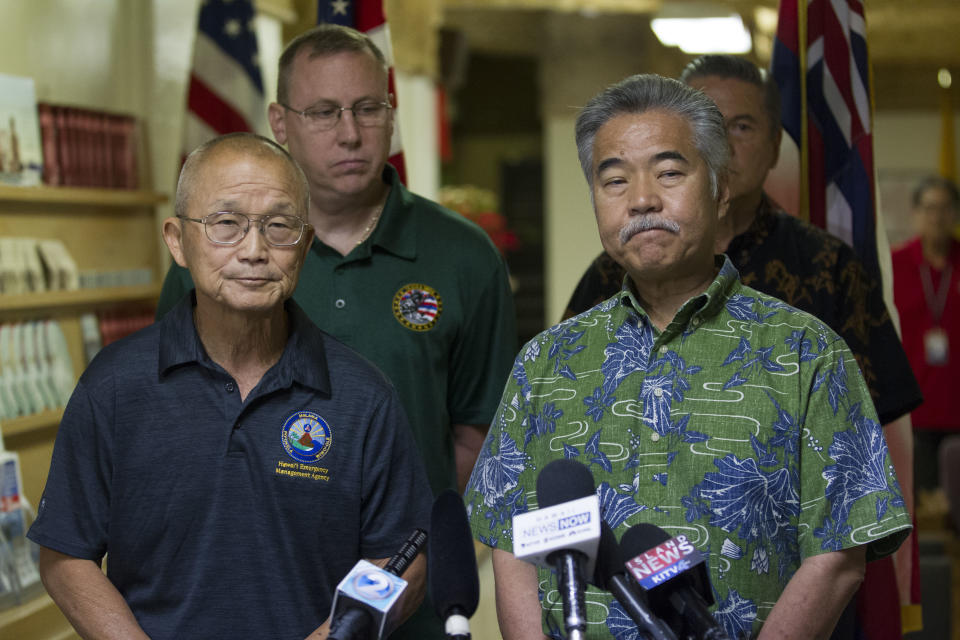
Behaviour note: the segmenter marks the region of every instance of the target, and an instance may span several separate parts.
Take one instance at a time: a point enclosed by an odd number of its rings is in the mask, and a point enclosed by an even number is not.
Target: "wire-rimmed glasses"
[[[213,243],[223,245],[234,245],[243,240],[250,228],[252,222],[256,222],[267,243],[279,247],[297,245],[303,236],[304,228],[308,225],[300,217],[278,214],[250,215],[236,212],[220,211],[209,214],[200,219],[177,215],[178,218],[202,224],[207,238]]]

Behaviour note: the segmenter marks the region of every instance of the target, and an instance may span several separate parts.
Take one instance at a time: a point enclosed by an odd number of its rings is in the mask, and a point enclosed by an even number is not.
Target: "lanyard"
[[[926,304],[935,325],[939,325],[941,317],[943,313],[949,292],[952,274],[952,263],[948,262],[942,273],[939,285],[935,293],[933,289],[931,269],[928,263],[922,261],[920,270],[921,280],[923,290]]]

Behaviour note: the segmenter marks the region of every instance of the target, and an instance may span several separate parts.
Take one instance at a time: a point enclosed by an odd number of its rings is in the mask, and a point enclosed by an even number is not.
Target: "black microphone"
[[[663,620],[653,614],[647,602],[634,591],[633,580],[627,574],[625,563],[629,558],[624,556],[613,531],[606,522],[601,522],[601,536],[597,554],[597,562],[592,583],[599,588],[610,592],[621,605],[637,626],[638,630],[651,640],[678,640],[676,636]]]
[[[707,609],[714,601],[706,565],[702,556],[682,534],[672,538],[661,528],[648,523],[641,523],[627,530],[621,540],[621,548],[625,557],[631,558],[625,566],[646,594],[654,612],[666,622],[681,637],[697,640],[730,640],[729,636]]]
[[[470,640],[469,619],[477,609],[479,598],[479,580],[474,546],[463,500],[455,490],[447,489],[438,496],[433,505],[431,515],[428,557],[427,556],[430,596],[437,614],[444,623],[445,638],[460,640]]]
[[[402,576],[409,566],[413,561],[428,538],[427,533],[423,529],[417,528],[410,535],[401,547],[387,563],[383,568],[387,571],[397,576]]]
[[[330,632],[327,640],[379,640],[391,632],[397,624],[402,607],[403,593],[408,583],[398,576],[407,569],[426,540],[426,532],[417,528],[407,539],[396,554],[381,568],[365,560],[360,560],[338,585],[332,606]]]
[[[585,600],[585,576],[592,573],[592,566],[595,561],[597,544],[600,540],[598,535],[585,551],[582,545],[577,547],[565,546],[549,553],[545,559],[556,569],[563,605],[564,624],[569,640],[584,640],[587,622]],[[536,487],[539,510],[595,495],[595,483],[592,475],[586,466],[574,460],[560,459],[551,462],[542,469],[536,480]],[[563,529],[562,519],[558,524]],[[599,521],[598,505],[596,515]]]

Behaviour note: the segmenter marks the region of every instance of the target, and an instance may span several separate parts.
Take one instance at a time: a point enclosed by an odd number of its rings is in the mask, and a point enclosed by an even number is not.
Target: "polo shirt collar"
[[[417,241],[416,226],[412,217],[417,214],[414,209],[414,197],[403,185],[395,168],[388,163],[384,168],[382,176],[384,182],[391,187],[378,223],[371,237],[371,244],[381,248],[399,257],[412,260],[417,257]]]
[[[265,375],[263,379],[272,381],[274,388],[288,388],[295,382],[328,394],[332,391],[325,352],[323,334],[312,322],[296,302],[289,298],[284,304],[290,323],[290,335],[280,359]],[[196,303],[195,289],[183,299],[160,320],[159,359],[159,374],[161,378],[176,367],[189,364],[198,364],[211,368],[221,369],[208,356],[197,333],[193,320],[193,309]]]
[[[714,259],[718,272],[714,279],[705,291],[686,301],[680,308],[663,333],[670,333],[674,330],[687,331],[689,325],[693,329],[714,317],[723,310],[727,301],[739,283],[739,274],[736,268],[726,255],[715,255]],[[627,273],[624,278],[623,285],[618,297],[625,308],[645,318],[648,317],[635,296]]]

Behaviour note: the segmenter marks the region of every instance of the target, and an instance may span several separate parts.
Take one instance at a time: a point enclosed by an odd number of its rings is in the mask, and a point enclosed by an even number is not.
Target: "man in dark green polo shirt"
[[[387,374],[397,389],[425,463],[434,494],[447,487],[464,488],[492,418],[516,350],[515,314],[504,262],[484,231],[460,216],[406,190],[387,161],[394,124],[383,55],[367,36],[343,27],[322,24],[292,40],[280,58],[277,100],[268,111],[276,141],[285,144],[306,175],[310,188],[309,220],[316,233],[293,298],[317,325],[374,362]],[[162,315],[193,287],[187,272],[175,266],[168,272],[157,313]],[[434,613],[421,611],[421,620],[432,618],[432,633],[420,631],[407,637],[443,637]]]

